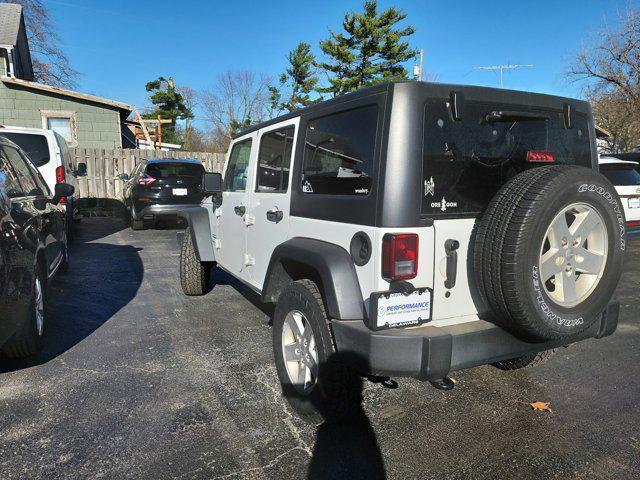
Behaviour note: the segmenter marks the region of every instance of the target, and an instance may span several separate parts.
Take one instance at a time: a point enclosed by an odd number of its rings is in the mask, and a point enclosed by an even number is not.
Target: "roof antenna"
[[[503,77],[503,70],[511,70],[519,68],[532,68],[535,66],[531,64],[514,64],[510,65],[505,65],[483,66],[473,67],[474,70],[500,70],[500,88],[504,88]]]

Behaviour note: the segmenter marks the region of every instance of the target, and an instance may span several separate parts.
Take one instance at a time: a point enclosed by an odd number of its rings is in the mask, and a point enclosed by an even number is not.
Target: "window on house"
[[[54,132],[61,136],[68,144],[68,145],[73,147],[77,146],[77,138],[75,113],[73,112],[49,111],[41,111],[42,117],[43,128]]]

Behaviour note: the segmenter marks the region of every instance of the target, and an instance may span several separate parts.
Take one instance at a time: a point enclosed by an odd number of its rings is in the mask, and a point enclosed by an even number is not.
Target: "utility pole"
[[[527,64],[515,64],[511,65],[506,65],[486,66],[482,66],[474,67],[474,70],[500,70],[500,88],[504,88],[503,75],[503,70],[511,70],[519,68],[531,68],[535,65]]]
[[[424,51],[422,48],[420,51],[420,59],[419,64],[418,66],[414,66],[413,72],[414,78],[414,80],[421,81],[423,80],[423,69]]]

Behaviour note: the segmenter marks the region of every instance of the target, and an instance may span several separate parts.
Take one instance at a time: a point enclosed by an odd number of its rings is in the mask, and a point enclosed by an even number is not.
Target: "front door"
[[[253,180],[250,190],[250,212],[253,222],[247,229],[247,253],[250,277],[249,282],[257,289],[262,289],[271,255],[275,247],[286,240],[288,235],[290,198],[290,173],[292,169],[292,154],[295,150],[295,141],[300,117],[276,124],[258,131],[257,161],[252,162]]]
[[[249,167],[255,154],[254,146],[257,134],[255,132],[237,139],[232,146],[224,173],[224,188],[222,196],[222,204],[216,211],[219,216],[219,225],[218,236],[220,252],[218,264],[222,267],[241,280],[248,281],[247,262],[245,257],[246,249],[246,231],[251,222],[251,218],[249,214],[249,202],[248,193],[251,183],[251,171]]]

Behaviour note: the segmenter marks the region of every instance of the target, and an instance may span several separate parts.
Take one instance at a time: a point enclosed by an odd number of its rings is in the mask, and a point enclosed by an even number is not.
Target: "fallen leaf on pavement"
[[[547,411],[551,412],[550,406],[550,402],[538,402],[540,401],[536,402],[530,403],[530,405],[534,411]]]

